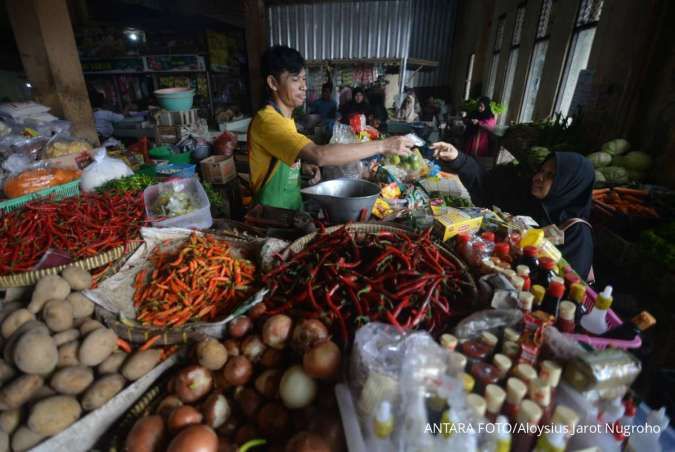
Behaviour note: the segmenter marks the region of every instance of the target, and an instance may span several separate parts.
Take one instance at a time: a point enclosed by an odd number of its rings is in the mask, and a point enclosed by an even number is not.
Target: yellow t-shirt
[[[313,141],[299,133],[292,118],[286,118],[275,110],[272,106],[268,105],[257,113],[253,120],[248,138],[249,142],[249,159],[251,187],[254,193],[261,188],[273,157],[278,160],[270,177],[270,179],[278,169],[279,160],[289,166],[293,166],[298,159],[300,150]]]

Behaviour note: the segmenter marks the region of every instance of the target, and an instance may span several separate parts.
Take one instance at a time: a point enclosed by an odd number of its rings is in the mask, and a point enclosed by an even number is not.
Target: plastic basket
[[[581,334],[565,333],[565,335],[581,342],[591,345],[596,349],[601,350],[610,347],[622,349],[632,349],[639,348],[642,344],[639,334],[632,340],[628,341],[624,340],[609,339]],[[609,328],[612,329],[623,323],[619,316],[610,308],[607,313],[606,320]],[[584,305],[590,311],[594,306],[597,293],[589,287],[586,292],[587,296]]]
[[[0,202],[0,212],[5,213],[15,210],[21,207],[25,204],[34,199],[48,196],[52,196],[58,200],[68,197],[74,196],[78,196],[80,192],[79,185],[80,180],[76,179],[68,183],[53,187],[48,188],[32,193],[16,198],[10,199]]]
[[[194,176],[196,172],[196,164],[176,163],[167,163],[155,166],[155,173],[158,175],[163,176],[185,178],[190,178]]]
[[[191,152],[185,152],[177,154],[173,152],[169,146],[160,146],[152,148],[149,152],[149,156],[153,159],[158,160],[165,160],[171,163],[177,163],[186,164],[191,162]]]
[[[155,227],[172,227],[194,229],[207,229],[211,227],[213,222],[210,210],[210,203],[207,195],[201,183],[195,178],[190,178],[186,179],[178,179],[167,182],[154,185],[147,187],[144,192],[144,199],[146,211],[146,215]],[[185,190],[195,198],[197,203],[197,209],[187,214],[175,217],[167,218],[159,218],[150,210],[153,205],[161,190],[169,185],[177,185],[180,184],[185,184]]]

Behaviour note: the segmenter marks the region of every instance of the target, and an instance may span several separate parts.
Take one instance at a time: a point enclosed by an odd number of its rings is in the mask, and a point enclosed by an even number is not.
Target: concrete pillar
[[[74,134],[98,144],[93,115],[80,62],[66,0],[7,0],[7,8],[25,71],[34,88],[36,100],[50,107],[52,112],[72,122]]]
[[[262,104],[264,97],[264,89],[260,63],[262,54],[267,46],[266,31],[265,6],[263,0],[244,0],[244,4],[246,20],[246,40],[250,90],[251,94],[252,112],[255,112]]]

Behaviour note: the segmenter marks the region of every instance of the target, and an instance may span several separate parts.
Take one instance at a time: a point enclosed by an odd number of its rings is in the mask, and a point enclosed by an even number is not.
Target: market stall
[[[451,450],[577,450],[594,446],[602,450],[655,450],[669,421],[663,410],[649,410],[631,389],[642,368],[634,353],[657,320],[647,310],[632,318],[622,318],[613,311],[611,286],[596,294],[561,256],[557,232],[489,206],[475,206],[457,176],[443,172],[426,143],[415,136],[416,148],[407,158],[388,157],[332,169],[340,178],[304,188],[305,213],[251,206],[245,223],[223,222],[222,199],[211,185],[231,181],[235,166],[226,152],[233,144],[225,134],[220,145],[226,151],[197,165],[175,161],[185,153],[172,148],[136,153],[125,149],[93,151],[94,162],[76,171],[77,189],[68,192],[55,182],[46,188],[27,176],[0,215],[0,285],[7,290],[0,313],[3,353],[0,369],[0,450],[131,450],[207,451],[284,450],[290,451]],[[380,139],[375,130],[353,123],[333,138],[347,142]],[[596,202],[620,208],[615,196],[643,196],[635,191],[596,192]],[[635,427],[637,411],[648,412],[645,420]],[[27,154],[14,146],[10,155]]]

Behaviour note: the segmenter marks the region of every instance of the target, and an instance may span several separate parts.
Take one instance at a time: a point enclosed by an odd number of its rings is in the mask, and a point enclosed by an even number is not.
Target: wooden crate
[[[158,144],[175,144],[179,142],[181,138],[181,126],[155,126],[155,142]]]

